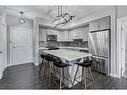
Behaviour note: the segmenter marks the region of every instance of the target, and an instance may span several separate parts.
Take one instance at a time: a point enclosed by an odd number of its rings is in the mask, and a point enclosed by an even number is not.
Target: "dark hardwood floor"
[[[0,89],[58,89],[58,87],[54,85],[51,86],[53,87],[49,87],[48,84],[48,80],[46,79],[40,79],[39,74],[38,75],[39,67],[37,66],[35,66],[31,63],[27,63],[29,64],[25,64],[16,66],[9,67],[5,70],[4,75],[4,76],[0,81]],[[102,74],[95,72],[93,72],[94,74],[95,79],[96,83],[96,89],[127,89],[127,79],[123,78],[117,79],[119,78],[108,77]],[[73,89],[82,89],[82,86],[80,84],[76,84]],[[89,86],[88,89],[93,89],[92,86]],[[65,89],[68,89],[66,86]],[[71,87],[70,89],[72,89]]]

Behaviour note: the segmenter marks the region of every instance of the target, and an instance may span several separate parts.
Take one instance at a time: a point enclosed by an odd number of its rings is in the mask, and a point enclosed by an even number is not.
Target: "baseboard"
[[[110,75],[111,77],[120,78],[118,74],[114,74],[110,73]]]
[[[6,68],[12,66],[11,64],[7,64]]]
[[[15,64],[11,65],[13,64],[8,64],[7,67],[19,65],[22,65],[20,64]],[[35,62],[29,62],[27,63],[21,63],[24,64],[33,63]]]
[[[3,72],[0,72],[0,78],[1,80],[3,76]]]
[[[38,66],[40,64],[38,63],[34,63],[35,66]]]

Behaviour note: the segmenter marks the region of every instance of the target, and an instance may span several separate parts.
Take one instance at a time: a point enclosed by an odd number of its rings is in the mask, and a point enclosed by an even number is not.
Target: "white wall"
[[[117,18],[126,17],[127,16],[127,12],[126,9],[127,11],[127,6],[118,6],[117,9]]]
[[[30,28],[30,30],[33,26],[33,21],[28,19],[25,19],[26,23],[22,24],[19,22],[18,17],[13,16],[9,15],[7,15],[7,25],[10,27],[15,27],[26,28]]]

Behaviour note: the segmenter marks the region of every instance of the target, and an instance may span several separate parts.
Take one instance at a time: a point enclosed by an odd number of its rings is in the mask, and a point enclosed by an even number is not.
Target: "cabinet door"
[[[64,31],[63,34],[63,41],[68,41],[68,31]]]
[[[89,31],[89,27],[85,27],[84,29],[83,27],[83,41],[88,41]]]
[[[52,29],[47,29],[47,35],[53,35],[53,33],[54,33]]]
[[[77,33],[76,29],[75,30],[74,29],[72,33],[73,35],[73,39],[77,39]]]
[[[91,21],[89,24],[89,29],[90,31],[94,31],[98,30],[99,23],[97,22],[99,21]]]
[[[99,25],[100,23],[100,29],[98,30],[109,29],[110,27],[110,18],[108,17],[104,17],[106,18],[101,19]]]
[[[91,31],[95,31],[100,30],[109,29],[110,27],[110,17],[108,17],[110,16],[106,17],[92,21],[89,23],[89,30]]]
[[[68,31],[68,41],[72,41],[73,39],[73,31]]]
[[[81,28],[79,31],[78,29],[77,35],[77,39],[83,39],[83,30]]]
[[[52,34],[54,35],[57,35],[57,30],[52,30]]]
[[[47,35],[50,35],[51,33],[50,29],[47,29]]]
[[[62,40],[63,36],[61,31],[57,31],[57,41],[62,41],[63,39]]]

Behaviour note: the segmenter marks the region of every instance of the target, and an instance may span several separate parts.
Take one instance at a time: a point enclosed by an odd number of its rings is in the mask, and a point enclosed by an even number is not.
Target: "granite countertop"
[[[75,47],[69,47],[65,46],[61,46],[58,48],[65,49],[71,49],[84,50],[88,50],[88,48]],[[48,50],[48,48],[44,47],[39,47],[39,49]]]
[[[50,54],[61,58],[69,61],[74,60],[81,58],[88,57],[86,56],[91,56],[93,55],[89,53],[85,53],[73,51],[68,50],[64,49],[66,50],[59,49],[57,50],[46,50],[43,52]]]

